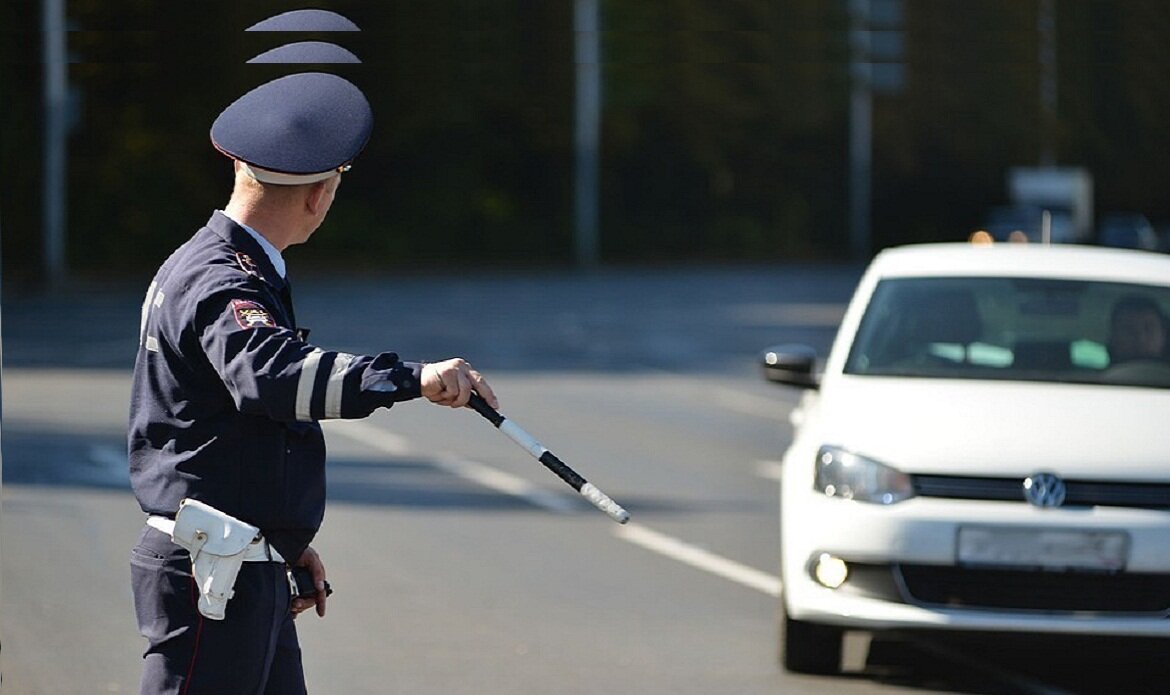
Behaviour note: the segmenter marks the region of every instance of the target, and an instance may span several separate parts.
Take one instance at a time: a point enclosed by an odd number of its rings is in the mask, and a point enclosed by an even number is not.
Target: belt
[[[277,550],[263,537],[259,537],[248,545],[244,551],[243,562],[270,562],[287,563]],[[175,521],[166,517],[154,515],[149,515],[146,524],[173,537]]]

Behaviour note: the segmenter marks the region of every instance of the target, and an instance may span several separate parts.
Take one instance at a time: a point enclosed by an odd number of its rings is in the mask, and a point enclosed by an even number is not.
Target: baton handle
[[[626,524],[630,518],[628,512],[598,488],[586,480],[533,437],[513,422],[494,409],[478,393],[472,393],[468,405],[521,447],[595,506],[619,524]]]
[[[506,418],[493,408],[477,393],[473,392],[467,405],[493,424],[498,428]]]

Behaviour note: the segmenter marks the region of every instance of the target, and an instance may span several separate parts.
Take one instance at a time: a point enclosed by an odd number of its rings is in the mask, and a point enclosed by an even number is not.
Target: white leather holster
[[[171,535],[172,541],[190,552],[193,576],[200,592],[198,611],[209,619],[224,620],[227,602],[234,596],[234,584],[244,561],[284,561],[262,537],[258,528],[224,513],[198,500],[184,499],[173,521],[164,517],[153,516],[148,519],[148,524]]]

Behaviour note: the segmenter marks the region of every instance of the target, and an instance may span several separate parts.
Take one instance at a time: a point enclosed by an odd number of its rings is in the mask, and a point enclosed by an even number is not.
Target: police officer
[[[131,554],[132,587],[139,628],[147,643],[141,693],[305,693],[305,686],[293,617],[310,608],[325,616],[325,566],[310,544],[323,518],[325,499],[325,446],[319,421],[326,418],[357,418],[421,395],[438,404],[461,408],[475,389],[494,405],[497,399],[483,377],[460,358],[436,363],[408,362],[391,352],[371,356],[324,350],[307,342],[295,319],[282,250],[308,240],[330,210],[342,176],[367,141],[373,124],[368,101],[355,86],[336,75],[300,72],[259,86],[223,110],[210,131],[214,146],[234,160],[235,181],[230,201],[161,265],[144,300],[131,400],[128,439],[132,488],[149,520]],[[222,619],[208,618],[197,605],[202,589],[192,578],[192,554],[172,541],[174,517],[185,499],[197,500],[224,516],[259,528],[260,537],[243,557]],[[317,595],[294,600],[286,571],[293,566],[309,569]]]

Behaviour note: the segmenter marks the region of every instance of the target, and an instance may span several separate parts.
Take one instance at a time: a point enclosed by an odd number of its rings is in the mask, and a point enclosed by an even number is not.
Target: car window
[[[846,374],[1051,381],[1170,388],[1170,287],[1087,281],[989,277],[953,278],[891,278],[878,283],[864,314],[845,365]]]

